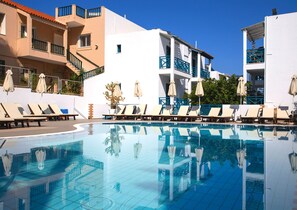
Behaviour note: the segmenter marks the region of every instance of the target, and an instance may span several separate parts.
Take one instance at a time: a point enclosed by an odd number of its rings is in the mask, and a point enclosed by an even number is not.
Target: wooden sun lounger
[[[208,120],[212,121],[216,119],[216,116],[217,118],[220,112],[221,108],[217,107],[212,107],[208,115],[201,115],[202,121],[205,119]]]
[[[275,119],[274,114],[274,108],[272,107],[264,107],[262,111],[262,116],[260,116],[260,122],[263,123],[266,121],[272,121],[274,124]]]
[[[147,119],[146,120],[150,119],[151,121],[153,118],[153,116],[159,116],[162,109],[162,105],[159,105],[159,104],[155,106],[152,111],[151,114],[145,114],[141,115],[141,119],[143,120]]]
[[[126,107],[124,111],[125,112],[123,112],[119,114],[115,114],[114,117],[116,119],[125,119],[129,117],[127,116],[131,116],[133,113],[135,108],[134,105],[126,105]]]
[[[219,121],[226,122],[230,122],[228,121],[232,120],[234,111],[234,109],[228,108],[223,108],[222,112],[223,113],[219,116],[213,118],[216,119]]]
[[[6,115],[5,111],[1,105],[0,108],[1,106],[0,111],[0,125],[2,125],[6,127],[7,128],[11,128],[11,123],[15,122],[14,121],[14,120],[15,119],[4,116]]]
[[[24,127],[24,123],[26,123],[29,128],[29,122],[37,122],[39,127],[40,125],[41,127],[41,121],[45,121],[46,119],[46,117],[24,117],[21,113],[19,109],[17,104],[11,103],[2,103],[2,105],[7,114],[10,118],[13,118],[16,124],[19,122],[23,125],[21,126]]]
[[[66,120],[69,120],[70,117],[73,117],[74,120],[76,120],[76,116],[78,116],[78,114],[74,113],[62,113],[62,112],[58,105],[56,104],[49,104],[49,106],[53,113],[54,114],[58,115]]]
[[[290,122],[291,119],[287,111],[286,110],[282,110],[279,108],[278,107],[277,112],[276,118],[275,120],[277,124],[279,120],[285,121],[286,122]]]
[[[135,120],[140,118],[142,114],[143,115],[144,115],[146,111],[147,105],[148,104],[141,104],[139,105],[134,108],[134,112],[131,113],[133,114],[127,114],[126,111],[123,117],[125,119],[131,119]]]
[[[55,120],[59,119],[60,115],[58,114],[47,114],[43,113],[38,104],[33,103],[29,103],[28,106],[29,109],[31,113],[32,114],[28,115],[24,114],[25,117],[47,117],[48,120],[54,119]]]
[[[259,107],[253,107],[249,108],[245,116],[242,116],[241,119],[242,122],[251,122],[249,123],[253,122],[258,119],[259,109]]]
[[[107,119],[109,118],[114,119],[115,115],[122,114],[124,111],[126,107],[125,105],[117,105],[116,110],[115,108],[115,113],[106,114],[102,114],[102,116],[105,118],[103,119]]]

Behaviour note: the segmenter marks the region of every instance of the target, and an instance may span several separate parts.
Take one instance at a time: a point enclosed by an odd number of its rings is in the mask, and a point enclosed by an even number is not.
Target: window
[[[117,45],[117,53],[121,53],[121,45]]]
[[[79,46],[82,47],[87,47],[91,46],[91,35],[89,34],[85,34],[87,35],[81,35],[79,39]]]
[[[6,19],[5,14],[1,13],[0,13],[0,34],[1,34],[5,35],[6,33]]]
[[[32,29],[32,37],[33,39],[37,39],[36,34],[36,28],[34,26]]]
[[[27,37],[27,28],[25,24],[21,24],[21,38],[23,38]]]

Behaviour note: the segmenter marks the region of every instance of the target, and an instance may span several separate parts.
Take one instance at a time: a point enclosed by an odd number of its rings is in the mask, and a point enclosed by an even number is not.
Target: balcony
[[[18,57],[22,57],[31,59],[35,60],[39,60],[47,62],[56,63],[66,63],[66,59],[64,47],[62,46],[57,45],[50,42],[45,41],[37,39],[32,39],[28,46],[28,38],[18,39]]]
[[[247,96],[246,98],[247,104],[264,104],[264,97],[262,96]]]
[[[98,17],[101,16],[101,7],[89,9],[85,9],[76,5],[70,5],[68,6],[60,7],[56,9],[56,17],[58,20],[68,24],[68,27],[74,27],[83,26],[84,24],[85,19],[90,18]]]
[[[174,69],[184,73],[190,74],[190,64],[188,62],[184,61],[183,60],[178,58],[174,58]],[[170,67],[170,56],[160,56],[159,59],[159,68],[162,69],[169,69]]]
[[[257,49],[251,49],[247,50],[247,64],[260,63],[264,63],[264,49],[265,48],[261,47]]]
[[[208,70],[204,69],[201,69],[200,73],[200,77],[206,79],[210,78],[210,74]]]

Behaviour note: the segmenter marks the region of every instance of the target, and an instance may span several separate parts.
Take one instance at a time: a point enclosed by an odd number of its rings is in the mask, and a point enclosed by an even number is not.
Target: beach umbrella
[[[168,95],[170,98],[171,96],[170,101],[170,103],[173,107],[174,102],[174,98],[176,95],[176,89],[175,82],[173,81],[171,81],[169,86]]]
[[[142,144],[138,142],[139,143],[135,143],[134,146],[134,157],[136,160],[139,156],[140,152],[142,148]]]
[[[176,146],[172,145],[168,145],[170,146],[167,146],[168,151],[168,155],[171,160],[173,160],[175,157],[176,150]]]
[[[289,154],[289,159],[291,167],[292,172],[295,173],[297,172],[297,155],[293,150],[293,152]]]
[[[246,153],[245,149],[239,149],[236,151],[236,155],[238,163],[238,167],[241,168],[243,167],[243,163],[246,155]]]
[[[293,104],[294,102],[294,98],[297,94],[297,75],[293,75],[291,81],[290,88],[289,86],[289,91],[288,93],[293,96]]]
[[[39,76],[39,79],[36,87],[36,91],[37,93],[41,93],[41,95],[47,91],[47,87],[45,79],[45,76],[42,72]]]
[[[191,157],[191,146],[188,140],[185,145],[185,157]]]
[[[11,154],[7,154],[7,153],[4,155],[2,155],[2,161],[5,173],[6,176],[10,176],[11,174],[11,168],[13,160],[13,155]]]
[[[142,97],[142,91],[140,86],[139,81],[136,81],[135,83],[134,92],[134,96],[139,98]]]
[[[121,148],[122,142],[121,144],[120,140],[114,140],[116,141],[112,143],[113,153],[114,151],[115,157],[119,157],[119,153],[121,152]]]
[[[13,74],[11,70],[12,69],[8,69],[6,72],[6,76],[4,80],[3,87],[3,91],[7,92],[8,95],[8,92],[13,92],[14,90],[14,85],[12,76]]]
[[[36,158],[38,163],[38,168],[39,170],[43,170],[44,168],[44,162],[46,158],[46,152],[44,150],[38,149],[39,150],[35,151]]]
[[[204,92],[202,83],[202,79],[200,78],[198,78],[197,84],[196,88],[195,95],[198,96],[199,100],[199,109],[200,107],[200,97],[204,96]]]
[[[242,104],[242,97],[246,95],[246,91],[244,79],[245,78],[241,77],[238,79],[237,91],[237,95],[240,96],[240,104]]]

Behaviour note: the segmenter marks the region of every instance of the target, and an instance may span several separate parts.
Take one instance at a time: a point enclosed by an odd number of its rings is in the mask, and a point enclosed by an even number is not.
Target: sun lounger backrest
[[[192,107],[188,114],[190,116],[198,116],[200,111],[199,106],[192,106]]]
[[[263,118],[273,118],[274,116],[274,108],[270,108],[266,107],[267,108],[263,108],[262,117]]]
[[[1,116],[4,115],[6,117],[7,114],[2,105],[1,103],[0,105],[0,110]]]
[[[289,119],[290,118],[289,115],[286,110],[282,110],[278,108],[277,111],[277,118],[284,119]]]
[[[49,106],[51,110],[52,110],[54,114],[63,114],[58,105],[56,104],[50,104]]]
[[[137,114],[143,115],[144,113],[145,115],[147,104],[140,104],[139,106],[138,104],[137,110]]]
[[[153,108],[152,113],[152,115],[159,115],[161,111],[162,107],[162,105],[157,105]]]
[[[179,110],[177,114],[177,115],[182,116],[183,116],[187,115],[189,107],[188,105],[184,105],[180,106]]]
[[[212,107],[208,115],[209,116],[214,116],[214,117],[218,116],[221,109],[222,108],[216,107]]]
[[[53,113],[48,105],[49,104],[39,104],[40,109],[41,109],[44,114],[53,114]]]
[[[115,114],[122,114],[124,111],[126,106],[124,105],[117,105],[115,112]]]
[[[6,112],[9,116],[9,117],[14,118],[23,118],[23,116],[20,112],[16,104],[12,103],[2,103],[2,105]]]
[[[258,107],[252,107],[250,108],[249,108],[247,112],[245,117],[252,117],[257,118],[258,117],[259,109]]]
[[[22,115],[28,115],[28,114],[22,106],[21,104],[16,104],[17,107],[19,111]]]
[[[165,107],[164,107],[162,111],[162,115],[170,115],[171,113],[171,106],[167,106]]]
[[[28,106],[31,111],[34,115],[41,115],[44,113],[42,111],[38,105],[39,104],[34,104],[30,103],[29,105],[28,103]]]
[[[235,109],[229,108],[223,108],[222,115],[220,116],[225,117],[232,117],[234,110]]]
[[[134,110],[134,105],[127,105],[125,110],[124,113],[126,115],[132,115]]]

